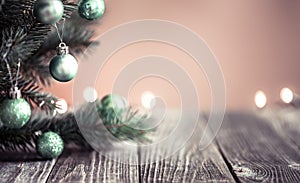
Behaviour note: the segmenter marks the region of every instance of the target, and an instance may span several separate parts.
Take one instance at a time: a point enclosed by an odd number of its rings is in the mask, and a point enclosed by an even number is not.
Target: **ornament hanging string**
[[[11,69],[9,64],[6,58],[4,58],[4,60],[6,64],[7,69],[9,74],[10,80],[12,87],[13,88],[14,87],[12,75]]]
[[[21,60],[19,57],[18,62],[17,67],[18,65],[17,69],[16,78],[15,86],[13,87],[17,88],[18,86],[18,79],[20,71]]]
[[[10,97],[15,98],[20,98],[21,96],[21,92],[18,88],[18,81],[20,69],[20,64],[21,60],[19,57],[18,59],[16,79],[15,85],[14,83],[12,74],[12,70],[6,57],[11,50],[12,46],[12,42],[10,41],[9,40],[6,44],[6,51],[3,55],[3,60],[5,61],[9,76],[9,78],[11,85],[10,94],[9,92]]]
[[[18,87],[18,81],[20,70],[20,65],[21,59],[19,58],[18,60],[16,78],[15,84],[13,84],[13,80],[11,68],[6,58],[4,58],[4,60],[6,64],[10,79],[11,84],[12,86],[10,92],[10,96],[13,98],[20,98],[21,96],[21,92]]]
[[[59,30],[59,23],[55,23],[54,26],[56,30],[58,37],[60,41],[60,43],[58,47],[58,53],[61,54],[68,54],[69,50],[68,52],[68,48],[67,46],[63,41],[64,32],[65,22],[65,18],[62,18],[62,23],[60,23],[61,25],[61,33]]]
[[[4,55],[3,60],[5,61],[7,69],[9,74],[10,80],[12,86],[8,95],[9,95],[8,99],[3,100],[1,103],[0,113],[2,114],[1,117],[1,121],[3,125],[9,128],[16,129],[18,129],[22,127],[30,120],[31,114],[31,107],[30,105],[25,99],[21,98],[21,92],[18,87],[18,82],[20,70],[20,65],[21,59],[19,58],[18,60],[16,77],[15,86],[13,83],[12,69],[11,68],[8,61],[5,57],[6,57],[8,52]]]
[[[18,87],[18,79],[20,71],[20,64],[21,60],[19,57],[17,66],[16,80],[15,84],[13,84],[13,80],[12,71],[7,59],[6,60],[6,56],[8,52],[3,55],[3,60],[5,61],[8,72],[10,78],[11,86],[12,84],[12,89],[14,89]]]
[[[64,28],[65,24],[65,18],[62,18],[63,22],[62,23],[61,34],[59,30],[59,29],[57,25],[59,24],[57,23],[55,23],[54,26],[56,30],[58,37],[61,43],[63,43]]]
[[[9,74],[10,80],[12,86],[13,88],[13,81],[11,69],[9,64],[6,58],[8,53],[9,53],[9,48],[3,55],[3,60],[5,61],[7,69]],[[7,43],[7,47],[10,47],[8,45]]]
[[[60,33],[57,22],[53,25],[56,29],[58,37],[60,40],[60,42],[57,48],[57,55],[52,58],[49,65],[49,70],[52,77],[58,81],[63,82],[67,82],[73,79],[77,73],[78,68],[78,64],[76,58],[70,54],[69,53],[69,47],[63,42],[64,28],[65,24],[65,20],[63,17],[63,20],[61,24],[61,33]]]

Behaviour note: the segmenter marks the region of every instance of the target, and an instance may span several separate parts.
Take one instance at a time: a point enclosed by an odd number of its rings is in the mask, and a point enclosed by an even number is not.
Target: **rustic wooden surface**
[[[61,157],[54,160],[43,160],[33,153],[28,153],[24,154],[18,153],[0,153],[0,182],[296,182],[300,182],[300,112],[293,109],[278,112],[264,111],[258,113],[232,112],[227,114],[216,139],[209,147],[204,150],[199,150],[198,146],[206,121],[201,118],[194,134],[182,149],[166,159],[160,160],[155,152],[164,151],[167,149],[150,150],[145,152],[138,148],[136,152],[131,155],[133,160],[139,159],[140,163],[145,158],[151,157],[151,163],[144,164],[140,165],[136,162],[129,164],[125,164],[111,160],[99,153],[81,150],[74,150],[66,149]],[[172,125],[167,125],[161,129],[161,134],[167,133],[167,128]],[[159,138],[158,134],[154,135]]]
[[[150,156],[153,163],[145,164],[140,166],[140,178],[141,182],[235,182],[220,154],[215,143],[212,144],[207,148],[203,151],[199,150],[199,143],[201,139],[204,130],[205,120],[200,117],[199,122],[195,128],[195,132],[187,142],[188,143],[184,143],[184,148],[180,149],[178,152],[163,160],[159,161],[159,155],[156,155],[159,150],[161,154],[168,151],[173,144],[171,143],[177,143],[181,140],[179,138],[175,139],[170,143],[168,147],[157,149],[153,149],[145,152],[141,151],[139,155],[143,162],[143,158],[145,158]],[[160,132],[158,128],[157,134],[155,134],[156,138],[160,139],[159,135],[169,134],[168,127],[161,128],[162,132]],[[182,123],[184,123],[188,126],[193,124],[189,123],[188,119],[183,119]],[[165,126],[172,126],[169,122]],[[174,136],[184,135],[179,133]]]
[[[297,168],[293,167],[300,162],[300,152],[298,148],[275,130],[272,124],[272,122],[251,114],[234,113],[227,115],[223,123],[222,129],[218,135],[217,141],[224,156],[230,164],[229,167],[235,175],[236,179],[247,182],[299,182],[300,178],[300,172]]]
[[[55,164],[56,160],[44,161],[35,154],[34,153],[28,154],[30,153],[23,154],[25,153],[1,153],[0,156],[0,162],[1,160],[0,167],[0,182],[46,182],[46,181],[50,174]]]

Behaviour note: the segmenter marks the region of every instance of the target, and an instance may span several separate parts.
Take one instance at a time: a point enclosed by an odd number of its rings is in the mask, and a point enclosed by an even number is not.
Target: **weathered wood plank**
[[[183,148],[179,149],[176,153],[165,159],[160,160],[161,156],[171,152],[167,152],[177,143],[181,143],[181,138],[175,138],[165,147],[160,147],[156,149],[140,150],[140,154],[141,162],[147,164],[140,165],[140,178],[141,182],[235,182],[222,158],[221,154],[218,151],[217,147],[213,142],[209,147],[202,151],[199,148],[199,144],[203,130],[203,123],[199,122],[195,128],[193,136],[185,143]],[[160,127],[154,136],[159,140],[160,137],[165,137],[172,133],[177,133],[172,131],[172,128],[176,128],[176,122],[172,119],[167,119],[166,125]],[[186,129],[182,129],[182,135],[179,130],[178,137],[185,134]],[[192,125],[188,118],[185,122],[186,126]],[[176,119],[175,115],[171,115]],[[158,142],[155,139],[154,142]]]
[[[300,171],[294,165],[300,163],[300,154],[298,149],[292,144],[291,144],[279,134],[277,132],[273,127],[272,121],[265,121],[253,114],[245,113],[230,113],[224,121],[217,138],[220,148],[225,157],[230,164],[232,169],[236,175],[241,181],[252,182],[300,182]]]
[[[62,156],[58,160],[53,169],[48,179],[48,182],[110,182],[138,182],[138,170],[136,165],[123,164],[119,162],[111,160],[94,151],[93,152],[87,151],[80,151],[76,150],[72,151],[69,150],[64,152]],[[136,154],[132,156],[136,156]]]
[[[271,121],[273,125],[273,126],[277,131],[280,134],[291,143],[296,145],[299,149],[300,151],[300,140],[299,142],[300,136],[300,110],[293,107],[284,107],[286,108],[282,108],[275,110],[277,111],[271,110],[267,110],[263,111],[260,113],[258,113],[258,116],[263,118],[267,121]]]
[[[291,106],[287,106],[278,109],[275,111],[270,109],[257,113],[259,117],[263,118],[267,121],[271,121],[274,128],[282,137],[284,139],[291,144],[295,145],[298,149],[300,152],[300,140],[299,142],[300,136],[300,110],[297,108]],[[289,167],[296,169],[296,170],[300,170],[300,162],[289,165]]]
[[[28,183],[32,182],[33,183],[37,182],[41,183],[46,182],[47,179],[54,165],[56,160],[43,160],[38,156],[36,154],[28,153],[1,153],[0,156],[0,182],[4,182],[11,183],[9,182],[19,183],[28,182]]]

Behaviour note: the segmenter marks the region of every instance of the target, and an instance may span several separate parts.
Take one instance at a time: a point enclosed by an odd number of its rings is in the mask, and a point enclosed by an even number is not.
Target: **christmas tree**
[[[85,104],[79,109],[62,114],[55,113],[59,107],[57,98],[51,94],[43,92],[43,87],[50,87],[54,80],[61,82],[67,82],[75,78],[78,66],[76,57],[81,54],[89,46],[98,43],[91,41],[94,34],[93,30],[88,26],[103,16],[105,8],[104,0],[82,0],[77,3],[66,0],[2,0],[0,4],[1,17],[0,22],[1,35],[0,64],[0,124],[0,150],[5,151],[30,151],[35,148],[42,157],[49,158],[56,158],[61,154],[65,145],[72,144],[86,148],[91,147],[82,134],[75,116],[93,129],[92,133],[100,134],[102,145],[107,146],[106,137],[107,131],[120,140],[131,140],[139,142],[146,141],[145,131],[132,128],[124,124],[139,123],[145,116],[137,116],[137,112],[128,107],[116,111],[112,104],[116,95],[108,95],[102,99],[94,102]],[[92,115],[93,109],[97,109],[97,115]]]

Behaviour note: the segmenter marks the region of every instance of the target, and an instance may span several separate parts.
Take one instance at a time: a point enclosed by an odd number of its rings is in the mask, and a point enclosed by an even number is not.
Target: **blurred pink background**
[[[279,92],[282,87],[288,87],[300,94],[299,80],[300,76],[300,50],[300,1],[264,0],[250,0],[246,1],[236,0],[129,0],[122,1],[117,0],[106,0],[106,13],[99,23],[96,28],[98,36],[117,25],[135,20],[148,19],[160,19],[176,22],[192,30],[205,40],[219,62],[224,74],[227,90],[227,108],[232,110],[239,109],[252,109],[254,105],[254,95],[257,90],[262,90],[266,93],[268,100],[268,105],[273,106],[279,99]],[[122,49],[111,57],[97,81],[98,98],[110,92],[112,82],[122,67],[131,60],[145,55],[154,54],[169,57],[185,68],[197,84],[196,86],[199,92],[199,101],[202,107],[206,109],[210,108],[211,96],[209,86],[202,70],[196,67],[192,59],[177,48],[162,43],[152,42],[146,42],[131,45]],[[136,84],[129,96],[131,103],[139,103],[142,92],[148,90],[162,96],[170,106],[178,106],[178,96],[172,87],[163,81],[148,78]],[[48,90],[52,92],[58,97],[66,99],[69,105],[72,105],[72,82],[67,83],[57,83]],[[191,101],[196,100],[190,97]]]

